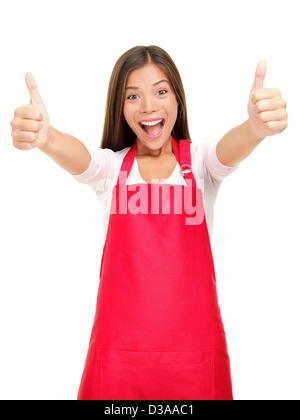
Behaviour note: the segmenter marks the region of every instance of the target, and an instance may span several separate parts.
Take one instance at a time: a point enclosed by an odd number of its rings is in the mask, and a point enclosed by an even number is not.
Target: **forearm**
[[[262,141],[265,137],[257,137],[254,133],[251,126],[250,120],[249,119],[240,125],[232,129],[221,138],[217,145],[216,151],[218,159],[223,164],[228,166],[232,166],[239,163],[250,155],[253,151]]]
[[[61,167],[73,175],[81,174],[88,168],[91,160],[90,154],[84,144],[74,137],[65,133],[60,132],[53,127],[49,125],[48,137],[48,141],[46,145],[40,148],[40,149],[52,159]]]

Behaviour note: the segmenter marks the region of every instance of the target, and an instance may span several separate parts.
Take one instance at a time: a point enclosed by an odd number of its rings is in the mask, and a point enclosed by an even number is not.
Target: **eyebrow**
[[[164,82],[169,84],[168,80],[164,79],[163,79],[159,81],[152,84],[154,85],[151,86],[155,86],[160,84]],[[141,89],[139,87],[129,86],[125,88],[127,89],[125,90],[130,89],[137,90]]]

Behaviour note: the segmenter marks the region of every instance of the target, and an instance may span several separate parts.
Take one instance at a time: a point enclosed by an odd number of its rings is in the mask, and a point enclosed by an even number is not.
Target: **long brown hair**
[[[137,46],[124,53],[119,59],[115,65],[112,73],[108,89],[105,118],[102,139],[100,147],[112,149],[114,151],[122,150],[124,148],[132,146],[136,138],[135,134],[126,122],[123,112],[125,97],[125,90],[127,81],[131,73],[135,70],[142,67],[147,64],[154,63],[161,67],[168,77],[176,97],[178,104],[178,116],[172,132],[172,135],[177,142],[181,139],[190,139],[188,124],[185,94],[181,78],[178,70],[175,64],[171,58],[164,50],[157,46]]]

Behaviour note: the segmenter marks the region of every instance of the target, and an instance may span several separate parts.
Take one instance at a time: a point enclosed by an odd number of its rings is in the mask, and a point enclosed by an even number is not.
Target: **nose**
[[[144,113],[149,113],[156,112],[158,111],[158,107],[155,98],[152,96],[146,96],[148,97],[144,97],[141,104],[141,112]]]

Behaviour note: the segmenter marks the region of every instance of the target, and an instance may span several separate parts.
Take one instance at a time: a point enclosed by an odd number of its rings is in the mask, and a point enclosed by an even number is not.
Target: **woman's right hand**
[[[46,145],[49,139],[49,116],[47,110],[39,93],[35,79],[31,73],[27,73],[25,76],[26,84],[30,94],[30,104],[20,107],[15,110],[13,120],[11,121],[13,144],[17,149],[24,150],[29,150],[36,147],[40,148]]]

